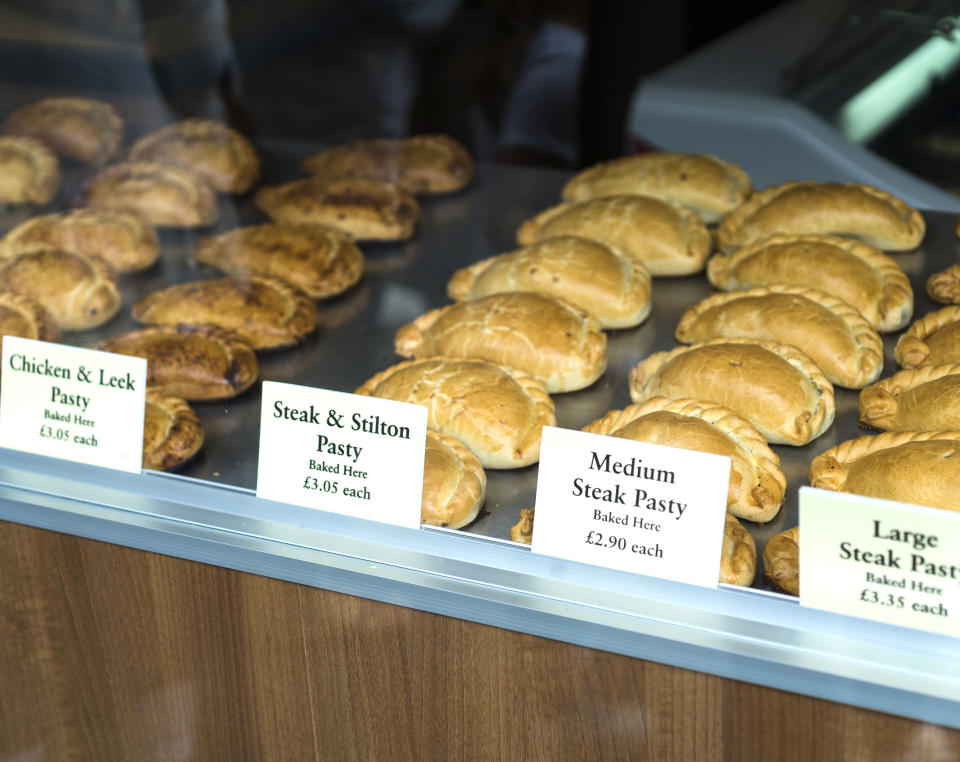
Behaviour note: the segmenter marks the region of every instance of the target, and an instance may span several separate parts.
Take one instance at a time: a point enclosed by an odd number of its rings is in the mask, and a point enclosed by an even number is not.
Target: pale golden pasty
[[[202,446],[204,439],[204,432],[199,418],[190,406],[183,399],[162,394],[155,390],[147,390],[145,400],[145,409],[142,464],[144,468],[156,470],[169,471],[179,468],[195,456]]]
[[[549,393],[573,391],[591,385],[604,373],[607,363],[607,339],[594,318],[568,302],[536,292],[508,292],[459,303],[432,310],[400,328],[395,334],[395,351],[401,356],[418,358],[438,355],[453,358],[476,358],[518,369],[540,380]]]
[[[774,588],[795,596],[799,596],[799,527],[795,526],[771,537],[767,542],[763,551],[764,578]]]
[[[929,431],[960,430],[960,364],[921,366],[919,368],[902,370],[863,389],[860,393],[858,402],[860,423],[875,428],[894,431]]]
[[[700,216],[679,204],[643,196],[621,195],[576,202],[567,202],[551,207],[523,223],[517,233],[517,243],[525,245],[560,235],[574,235],[596,240],[640,261],[653,277],[686,275],[701,272],[711,247],[711,237]]]
[[[634,402],[642,402],[654,396],[695,399],[728,407],[751,422],[771,444],[806,445],[829,428],[835,417],[834,391],[830,382],[810,359],[798,349],[789,345],[753,339],[717,339],[652,354],[631,370],[629,380],[630,395]]]
[[[55,154],[43,143],[33,138],[22,136],[0,136],[0,203],[20,204],[24,203],[45,204],[52,200],[60,187],[61,176],[59,163]]]
[[[122,143],[124,134],[124,121],[114,106],[99,100],[77,97],[59,97],[44,99],[22,106],[10,114],[3,126],[3,131],[9,134],[26,135],[42,141],[58,154],[85,162],[105,162],[116,154]]]
[[[532,544],[533,527],[535,516],[535,508],[521,509],[521,518],[515,525],[511,526],[510,533],[511,540],[518,543],[528,544]]]
[[[684,153],[651,152],[617,158],[588,168],[575,175],[563,188],[563,201],[579,201],[612,195],[635,194],[678,202],[696,212],[707,223],[716,222],[747,198],[751,191],[751,180],[740,166],[710,155]]]
[[[651,311],[651,276],[643,264],[633,257],[626,256],[600,242],[576,236],[558,236],[483,260],[456,271],[448,283],[447,292],[451,299],[462,301],[510,291],[533,291],[565,299],[594,316],[603,329],[635,327],[646,319]]]
[[[693,399],[670,399],[658,396],[620,410],[614,410],[584,427],[583,431],[731,457],[731,467],[726,510],[738,517],[758,522],[767,522],[777,514],[785,498],[786,481],[777,455],[769,448],[765,439],[749,421],[727,408]]]
[[[434,431],[427,431],[426,439],[421,514],[421,522],[428,524],[456,529],[467,525],[475,519],[484,502],[486,489],[486,475],[478,458],[466,447],[453,437]]]
[[[679,342],[688,343],[724,337],[739,337],[770,340],[798,347],[816,363],[832,383],[843,387],[857,389],[875,381],[880,375],[883,365],[883,346],[881,337],[860,312],[842,300],[819,290],[799,286],[773,285],[746,290],[716,294],[687,309],[678,323],[675,336]]]
[[[375,375],[355,391],[360,394],[428,406],[428,427],[454,437],[462,442],[478,457],[485,468],[505,469],[522,467],[538,462],[542,427],[556,424],[554,405],[543,385],[528,375],[494,364],[480,361],[433,358],[401,362]]]
[[[364,255],[348,235],[329,227],[318,225],[284,225],[273,223],[263,223],[234,229],[213,237],[202,238],[197,241],[194,257],[199,261],[211,265],[228,274],[240,277],[255,275],[279,278],[297,287],[314,299],[328,298],[343,292],[359,280],[364,270]]]
[[[756,192],[726,216],[716,230],[718,246],[726,253],[776,234],[801,235],[838,235],[854,237],[883,250],[908,250],[919,246],[925,232],[925,222],[919,211],[887,192],[864,184],[808,181],[797,182],[791,181]]]
[[[778,283],[815,288],[838,297],[860,311],[879,332],[897,331],[908,323],[913,311],[914,299],[909,279],[896,261],[876,248],[852,239],[833,236],[795,236],[777,235],[728,255],[717,254],[707,262],[707,277],[714,286],[725,291],[772,285]]]
[[[952,510],[960,510],[960,431],[938,431],[934,432],[886,432],[845,441],[814,458],[808,470],[812,487],[847,492],[871,497]]]
[[[900,336],[895,347],[894,356],[899,365],[905,368],[912,368],[927,365],[942,365],[960,362],[960,306],[952,305],[930,313],[917,320]]]
[[[926,291],[931,300],[946,304],[960,304],[960,262],[931,275],[926,282]]]

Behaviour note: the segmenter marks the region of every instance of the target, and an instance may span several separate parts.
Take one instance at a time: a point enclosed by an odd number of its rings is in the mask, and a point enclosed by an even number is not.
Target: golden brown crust
[[[719,582],[734,585],[751,586],[756,573],[756,545],[754,539],[733,514],[726,512],[725,518],[719,576]]]
[[[604,373],[607,364],[606,337],[595,319],[568,302],[549,296],[532,292],[508,292],[434,309],[398,329],[395,336],[395,352],[404,357],[443,356],[453,358],[474,358],[518,369],[540,380],[549,393],[573,391],[591,385]]]
[[[320,225],[281,225],[274,222],[242,227],[211,237],[198,239],[195,250],[194,258],[233,276],[244,277],[255,275],[278,278],[299,288],[314,300],[335,296],[355,284],[362,276],[365,260],[361,251],[345,233]]]
[[[915,321],[899,338],[894,351],[895,358],[899,365],[905,368],[913,368],[925,365],[940,365],[960,362],[960,306],[952,305],[930,313]]]
[[[364,178],[394,183],[414,194],[446,193],[459,190],[468,184],[473,174],[473,161],[468,151],[461,143],[446,135],[431,134],[394,139],[360,139],[349,141],[308,157],[300,164],[303,172],[325,178]]]
[[[328,225],[361,240],[407,240],[413,236],[420,209],[414,197],[398,186],[380,181],[358,178],[327,180],[317,177],[311,177],[278,186],[263,186],[256,192],[254,199],[255,204],[276,222],[295,225],[314,224]]]
[[[919,246],[925,232],[925,221],[918,211],[890,193],[864,184],[808,181],[791,182],[769,187],[755,193],[727,215],[717,229],[717,243],[727,253],[778,233],[794,235],[838,235],[851,236],[884,250],[908,250]]]
[[[740,166],[710,155],[685,153],[651,152],[622,157],[587,168],[576,175],[565,185],[562,196],[564,201],[578,201],[607,196],[626,194],[644,195],[680,203],[696,212],[708,223],[716,222],[747,198],[751,191],[751,180]]]
[[[448,295],[457,302],[509,291],[533,291],[566,299],[594,316],[604,329],[634,327],[647,318],[651,309],[651,277],[644,265],[635,258],[626,256],[597,241],[575,236],[558,236],[483,260],[455,272],[447,286]]]
[[[634,402],[641,402],[653,396],[664,396],[676,399],[688,397],[728,407],[751,422],[771,443],[797,445],[806,444],[822,434],[832,423],[835,415],[834,388],[817,366],[801,351],[789,345],[753,339],[717,339],[652,354],[631,370],[629,380],[630,394]]]
[[[946,304],[960,304],[960,262],[931,275],[926,282],[926,290],[929,297],[934,301]]]
[[[728,408],[692,399],[671,399],[658,396],[620,410],[613,410],[584,427],[583,431],[729,456],[732,460],[728,493],[727,510],[738,517],[758,522],[767,522],[777,514],[785,497],[786,479],[780,467],[779,457],[770,449],[762,434],[748,421]]]
[[[512,541],[525,544],[531,544],[532,542],[535,508],[521,509],[520,514],[521,518],[510,530],[510,537]]]
[[[553,401],[540,383],[526,374],[487,362],[438,358],[401,362],[376,374],[357,389],[356,393],[428,406],[428,427],[455,437],[476,454],[485,468],[516,468],[532,464],[538,461],[542,426],[556,424]]]
[[[45,204],[51,201],[59,189],[61,176],[59,163],[54,153],[43,143],[33,138],[24,136],[0,136],[0,202],[4,203],[19,204],[24,203]]]
[[[258,361],[252,348],[235,334],[210,325],[190,325],[180,324],[147,327],[115,336],[98,343],[95,348],[99,350],[147,358],[147,386],[163,394],[196,401],[229,399],[243,393],[257,380],[259,373]]]
[[[207,119],[191,118],[164,127],[146,134],[137,140],[130,149],[129,158],[135,161],[161,162],[192,170],[201,175],[218,191],[233,194],[241,194],[249,191],[260,177],[260,160],[252,144],[240,133],[219,121]]]
[[[860,424],[875,428],[893,431],[903,431],[960,430],[960,363],[935,366],[924,366],[914,369],[906,369],[863,389],[860,393],[858,403]]]
[[[475,519],[484,502],[486,489],[486,475],[478,458],[466,447],[453,437],[434,431],[428,431],[426,438],[421,516],[423,523],[455,529],[463,527]]]
[[[256,349],[274,349],[296,345],[316,328],[316,305],[303,292],[278,279],[252,276],[246,279],[224,278],[189,282],[170,286],[147,295],[133,307],[132,317],[140,323],[176,325],[181,323],[217,325],[234,332]]]
[[[142,464],[144,468],[166,471],[171,471],[182,466],[196,455],[204,441],[204,432],[198,416],[183,399],[162,394],[155,390],[147,390],[145,401],[145,413],[143,437],[143,451]]]
[[[157,162],[129,161],[111,165],[103,169],[86,184],[81,199],[83,204],[94,208],[126,210],[136,212],[153,225],[175,227],[195,227],[213,224],[218,216],[217,200],[214,189],[199,174],[187,169]]]
[[[799,527],[795,526],[773,536],[767,541],[763,551],[764,576],[767,582],[773,587],[795,596],[799,596]]]
[[[23,106],[10,114],[3,126],[4,133],[29,136],[42,141],[58,154],[86,162],[104,162],[114,156],[122,144],[124,132],[124,121],[115,107],[108,103],[94,99],[73,97],[43,99]]]
[[[60,333],[46,309],[37,301],[29,297],[9,291],[0,291],[0,353],[2,353],[3,339],[6,335],[50,342],[60,342]]]
[[[523,223],[517,233],[517,242],[522,245],[561,235],[575,235],[599,241],[624,254],[638,259],[654,277],[694,274],[701,271],[711,248],[710,235],[700,216],[679,204],[642,196],[621,195],[576,202],[566,202],[549,208]]]
[[[133,212],[113,210],[77,209],[30,218],[8,232],[0,242],[0,257],[7,257],[39,249],[60,249],[87,256],[96,255],[106,260],[119,273],[132,273],[148,268],[158,259],[159,247],[156,232],[146,220]]]
[[[860,311],[879,332],[897,331],[908,323],[913,311],[913,292],[908,278],[897,262],[876,248],[852,239],[833,236],[804,236],[776,235],[728,255],[717,254],[707,262],[707,277],[714,286],[725,291],[763,286],[779,283],[812,287],[834,295]]]
[[[810,484],[815,487],[952,510],[960,510],[960,431],[941,431],[909,432],[885,432],[845,441],[814,458],[809,469]]]
[[[881,374],[883,363],[883,346],[881,337],[860,312],[845,302],[820,290],[797,286],[775,284],[742,291],[716,294],[687,309],[680,319],[676,331],[676,340],[686,343],[724,337],[742,337],[776,341],[798,347],[816,363],[832,383],[843,387],[857,389],[875,381]]]

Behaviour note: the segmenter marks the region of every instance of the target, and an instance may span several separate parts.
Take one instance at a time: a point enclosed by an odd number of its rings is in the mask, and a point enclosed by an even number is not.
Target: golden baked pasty
[[[245,279],[225,278],[196,281],[173,285],[148,294],[133,306],[132,317],[139,322],[149,324],[213,324],[234,332],[257,350],[282,348],[298,344],[316,328],[316,305],[303,292],[278,279],[253,276]]]
[[[687,275],[701,271],[711,248],[711,238],[703,221],[696,213],[677,203],[642,196],[621,195],[576,202],[566,202],[549,208],[523,223],[517,233],[517,243],[525,245],[560,235],[575,235],[596,240],[640,261],[654,277]]]
[[[960,304],[960,262],[938,272],[933,273],[926,282],[926,291],[932,301],[947,304]]]
[[[643,264],[633,257],[626,256],[597,241],[575,236],[557,236],[483,260],[455,272],[448,283],[447,292],[451,299],[462,301],[510,291],[533,291],[565,299],[594,316],[603,329],[635,327],[647,318],[651,309],[651,276]]]
[[[484,502],[486,489],[486,475],[478,458],[466,447],[453,437],[434,431],[427,431],[425,453],[421,514],[421,522],[428,524],[456,529],[465,526],[475,519]]]
[[[24,203],[45,204],[51,201],[59,189],[61,176],[59,163],[54,153],[43,143],[33,138],[22,136],[0,136],[0,203],[20,204]]]
[[[731,457],[731,467],[726,510],[738,517],[758,522],[767,522],[777,514],[785,498],[786,481],[777,455],[769,448],[765,439],[749,421],[727,408],[693,399],[670,399],[658,396],[620,410],[614,410],[584,427],[583,431]]]
[[[767,542],[763,551],[764,578],[774,588],[799,597],[799,526],[794,526],[771,537]]]
[[[778,283],[815,288],[838,297],[860,311],[879,332],[897,331],[908,323],[913,311],[914,299],[909,279],[896,261],[876,248],[852,239],[833,236],[795,236],[777,235],[728,255],[717,254],[707,262],[707,277],[714,286],[725,291],[772,285]]]
[[[813,440],[829,428],[835,417],[834,391],[830,382],[809,358],[794,346],[761,340],[731,338],[711,340],[652,354],[631,370],[629,380],[630,395],[634,402],[642,402],[651,397],[691,398],[727,407],[750,421],[770,443],[801,446]]]
[[[473,174],[473,160],[464,145],[449,136],[438,134],[428,134],[402,138],[358,139],[349,141],[308,157],[301,164],[302,172],[324,178],[364,178],[393,183],[414,194],[448,193],[459,190],[468,184]]]
[[[147,362],[147,387],[165,395],[193,401],[220,400],[232,398],[247,390],[259,377],[259,365],[253,349],[235,334],[210,325],[191,325],[181,324],[148,327],[121,334],[99,342],[94,349],[145,358]]]
[[[796,346],[813,360],[833,384],[852,389],[861,388],[879,378],[883,364],[883,346],[881,337],[861,313],[842,300],[819,290],[799,286],[774,285],[714,295],[687,309],[678,323],[675,336],[679,342],[688,343],[724,337],[740,337],[769,340]]]
[[[457,438],[478,457],[485,468],[503,469],[523,467],[538,462],[542,427],[556,424],[554,404],[542,384],[526,374],[484,361],[432,358],[402,362],[376,374],[355,391],[360,394],[428,406],[428,427]]]
[[[319,177],[311,177],[278,186],[263,186],[256,192],[254,203],[275,222],[294,225],[323,224],[340,230],[359,240],[403,241],[413,236],[420,209],[414,197],[397,185],[363,178],[352,178],[325,180]]]
[[[926,365],[941,365],[960,362],[960,305],[951,305],[930,313],[915,321],[900,337],[895,347],[894,356],[899,365],[905,368],[913,368]]]
[[[564,187],[562,196],[564,201],[579,201],[612,195],[635,194],[678,202],[696,212],[707,223],[716,222],[748,197],[751,191],[751,180],[741,166],[705,154],[651,152],[621,157],[588,168],[575,175]]]
[[[443,307],[428,312],[398,329],[395,335],[395,350],[400,356],[419,358],[439,355],[451,358],[475,358],[517,369],[540,380],[549,393],[573,391],[591,385],[604,373],[607,364],[606,337],[594,318],[566,301],[533,292],[507,292]]]
[[[18,108],[9,115],[3,127],[4,133],[29,136],[42,141],[58,154],[85,162],[104,162],[114,156],[122,144],[124,132],[124,121],[114,106],[99,100],[77,97],[58,97],[43,99]]]
[[[815,457],[811,463],[809,473],[811,486],[819,488],[847,492],[872,497],[951,510],[960,510],[960,431],[937,431],[933,432],[887,432],[848,440]]]
[[[722,251],[729,252],[776,234],[801,235],[838,235],[854,237],[883,250],[909,250],[919,246],[925,232],[925,222],[919,211],[887,192],[864,184],[808,181],[792,181],[758,191],[729,213],[717,228],[717,242]]]
[[[865,388],[860,393],[858,403],[860,424],[875,428],[893,431],[927,431],[960,430],[960,364],[949,364],[906,369]]]
[[[60,333],[46,309],[37,301],[29,297],[9,291],[0,291],[0,352],[2,354],[3,336],[12,336],[51,342],[60,342]]]
[[[144,468],[165,471],[170,471],[180,467],[196,455],[204,441],[204,432],[199,418],[186,401],[180,398],[164,395],[155,390],[147,389],[145,400],[145,409],[142,464]]]
[[[88,257],[56,249],[44,249],[24,253],[0,260],[0,290],[12,291],[33,298],[44,307],[60,330],[75,331],[101,326],[115,316],[121,305],[121,297],[113,270],[103,259],[93,256]]]
[[[158,259],[159,245],[155,229],[144,219],[134,212],[114,210],[77,209],[68,211],[33,217],[16,226],[0,240],[0,257],[7,257],[39,249],[59,249],[87,256],[94,255],[102,257],[119,273],[132,273],[148,268]]]
[[[199,261],[213,266],[225,273],[240,277],[256,275],[278,278],[299,288],[314,300],[335,296],[356,283],[361,277],[364,267],[364,256],[349,236],[332,228],[319,225],[281,225],[274,222],[237,228],[212,237],[197,240],[194,257]]]
[[[127,161],[108,166],[95,175],[85,186],[82,196],[82,204],[95,208],[134,211],[154,225],[169,227],[195,227],[213,224],[219,215],[215,190],[198,174],[191,170],[157,162]]]
[[[510,533],[511,540],[515,542],[527,544],[532,544],[533,528],[535,513],[535,508],[521,509],[521,518],[515,525],[511,526]]]
[[[159,162],[189,169],[203,176],[217,191],[233,194],[242,194],[251,189],[260,176],[260,160],[252,144],[240,133],[220,121],[208,119],[190,118],[142,135],[130,148],[129,159],[136,161]]]

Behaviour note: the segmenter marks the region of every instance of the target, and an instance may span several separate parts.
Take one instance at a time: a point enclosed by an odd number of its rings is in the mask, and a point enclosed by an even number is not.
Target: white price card
[[[731,462],[729,457],[553,427],[544,427],[541,446],[532,552],[709,587],[717,587]]]
[[[0,387],[0,446],[17,450],[131,472],[141,471],[147,362],[141,358],[10,336],[3,339],[2,380]]]
[[[960,514],[942,509],[911,505],[835,491],[801,487],[799,497],[800,604],[806,606],[954,636],[960,634]]]
[[[427,408],[420,405],[284,383],[265,381],[262,385],[262,398],[257,493],[258,497],[409,527],[420,527]]]

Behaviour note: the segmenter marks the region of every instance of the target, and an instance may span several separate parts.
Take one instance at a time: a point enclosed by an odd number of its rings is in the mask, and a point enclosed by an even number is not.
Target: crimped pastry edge
[[[747,587],[751,585],[756,573],[756,544],[754,538],[742,525],[736,516],[728,511],[725,515],[725,520],[723,532],[723,549],[718,577],[718,581],[722,583]],[[726,552],[731,545],[730,552]]]
[[[467,447],[456,438],[438,431],[427,430],[427,439],[433,438],[440,445],[452,451],[458,460],[461,467],[459,480],[456,488],[446,504],[434,509],[435,513],[442,514],[450,520],[444,521],[440,520],[432,521],[424,512],[426,507],[422,507],[421,521],[424,523],[458,529],[469,524],[475,519],[484,503],[486,494],[486,474],[478,457]],[[425,493],[422,499],[422,506],[428,501]]]
[[[166,437],[157,449],[149,452],[144,449],[142,459],[142,467],[155,470],[170,471],[183,465],[197,454],[204,443],[204,431],[198,416],[184,399],[164,394],[154,389],[147,389],[144,404],[157,406],[167,414],[170,420],[170,426]]]
[[[526,508],[520,510],[520,520],[510,528],[510,537],[513,542],[528,544],[532,544],[532,540],[535,515],[535,508]]]
[[[929,355],[930,349],[926,342],[927,338],[937,331],[946,326],[960,321],[960,305],[951,305],[927,314],[913,322],[909,327],[899,338],[894,350],[894,356],[899,365],[905,368],[913,368],[924,365],[926,359]]]
[[[35,338],[40,341],[57,342],[61,340],[60,330],[45,307],[33,298],[19,293],[0,289],[0,306],[5,306],[27,317],[30,322],[35,326],[37,334]]]
[[[945,304],[955,304],[960,303],[960,262],[945,269],[932,274],[926,281],[926,291],[931,300]]]
[[[34,176],[30,185],[23,189],[23,199],[0,198],[0,203],[22,203],[45,204],[51,201],[59,189],[61,178],[60,163],[52,149],[38,139],[23,135],[1,135],[0,146],[6,147],[27,158],[34,171]]]
[[[861,390],[858,400],[859,423],[864,426],[880,429],[891,430],[897,428],[896,418],[899,407],[899,398],[906,392],[929,382],[951,375],[960,375],[960,363],[932,366],[924,366],[902,369],[890,377],[880,380]]]
[[[100,136],[92,153],[86,152],[78,153],[65,151],[63,145],[56,141],[51,144],[55,151],[79,160],[89,162],[104,162],[113,157],[118,151],[123,140],[125,122],[114,105],[103,100],[79,97],[51,97],[30,102],[19,107],[9,114],[2,128],[6,134],[32,136],[44,134],[49,141],[48,130],[40,129],[30,126],[31,119],[37,119],[33,112],[53,106],[82,115],[96,122],[104,119],[109,129],[107,139],[103,137],[104,130],[96,129]]]
[[[762,557],[764,568],[764,576],[768,583],[773,587],[795,596],[799,596],[799,526],[794,526],[772,536],[767,542],[763,550]]]

